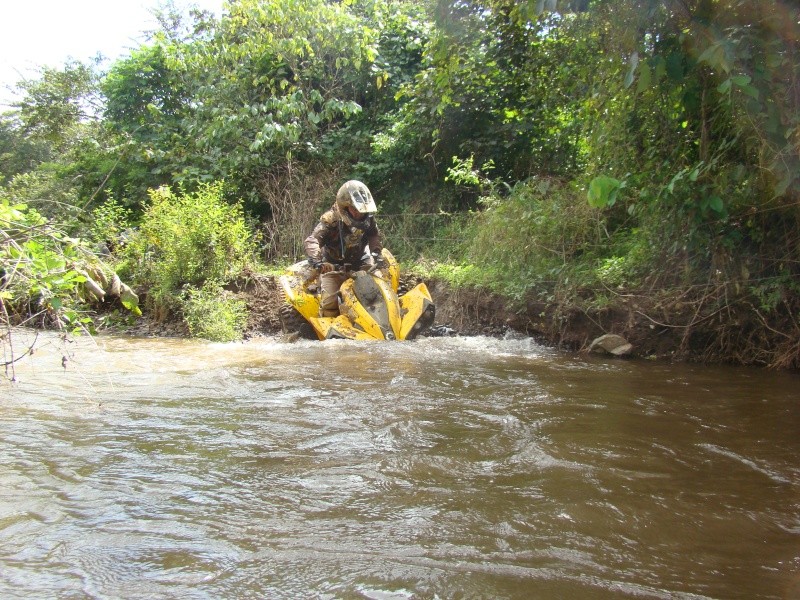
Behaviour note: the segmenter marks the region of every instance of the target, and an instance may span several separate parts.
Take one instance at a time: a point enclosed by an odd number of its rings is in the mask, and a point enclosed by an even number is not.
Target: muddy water
[[[17,366],[18,383],[0,388],[0,598],[366,598],[384,600],[415,598],[800,598],[800,376],[755,370],[682,366],[564,356],[525,340],[433,339],[407,343],[280,343],[274,340],[225,345],[186,341],[102,338],[63,345],[49,337],[33,357]]]

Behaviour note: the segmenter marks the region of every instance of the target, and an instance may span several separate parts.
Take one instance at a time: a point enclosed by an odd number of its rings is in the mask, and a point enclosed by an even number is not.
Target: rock
[[[104,300],[105,292],[100,285],[85,273],[81,273],[85,278],[84,287],[97,301],[101,302]]]
[[[458,335],[457,331],[453,329],[447,325],[440,325],[429,328],[428,331],[423,334],[427,337],[445,337],[454,336]]]
[[[122,283],[119,277],[116,273],[113,273],[110,283],[106,287],[106,292],[108,296],[113,298],[120,297],[121,293],[121,289]]]
[[[633,346],[624,338],[615,334],[606,334],[595,339],[589,346],[589,352],[603,352],[611,354],[615,356],[624,356],[630,354]]]

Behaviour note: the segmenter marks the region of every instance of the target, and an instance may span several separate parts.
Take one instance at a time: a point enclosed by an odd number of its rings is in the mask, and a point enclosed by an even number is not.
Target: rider
[[[321,301],[321,316],[326,317],[334,317],[338,315],[338,292],[341,285],[349,275],[348,271],[370,269],[374,264],[370,252],[379,256],[382,251],[379,231],[374,216],[377,211],[373,197],[366,185],[359,181],[351,180],[343,184],[337,192],[336,199],[331,209],[324,213],[310,235],[306,239],[304,245],[309,261],[320,273]]]

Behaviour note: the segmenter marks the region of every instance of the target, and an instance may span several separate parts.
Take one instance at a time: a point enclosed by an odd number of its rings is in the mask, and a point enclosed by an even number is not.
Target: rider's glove
[[[320,260],[309,258],[308,261],[313,268],[319,270],[320,274],[324,274],[334,270],[334,266],[331,263]]]
[[[374,262],[374,263],[377,268],[382,269],[386,267],[387,263],[382,254],[375,252],[371,254]]]

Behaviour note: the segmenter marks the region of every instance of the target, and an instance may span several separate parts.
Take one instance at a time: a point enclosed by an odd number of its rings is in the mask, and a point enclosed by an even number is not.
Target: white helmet
[[[351,205],[360,213],[364,215],[372,215],[378,211],[371,193],[367,186],[361,182],[356,180],[350,180],[341,186],[338,191],[336,197],[336,204],[341,209],[345,209]]]

